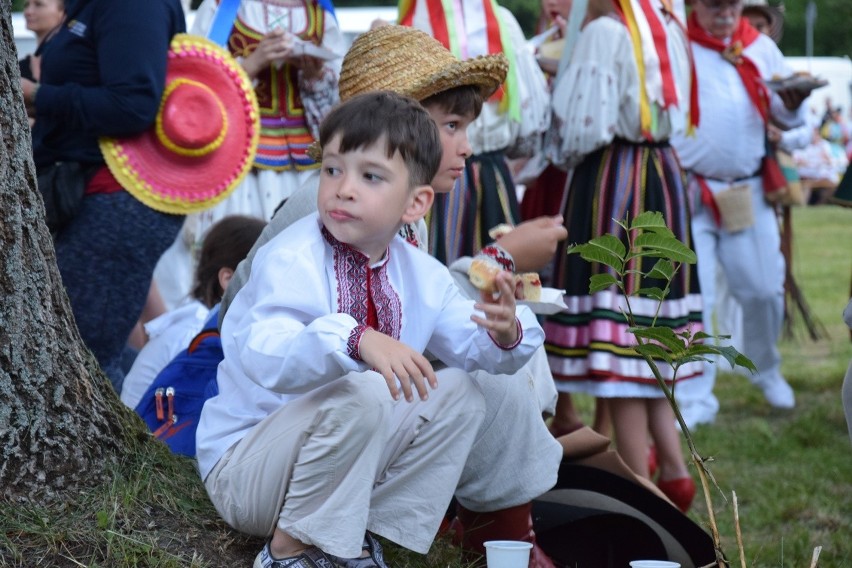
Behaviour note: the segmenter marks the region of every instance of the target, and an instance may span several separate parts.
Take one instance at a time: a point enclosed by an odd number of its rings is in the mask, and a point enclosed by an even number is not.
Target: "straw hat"
[[[166,71],[166,84],[154,125],[147,132],[128,138],[100,138],[100,147],[110,171],[124,188],[135,197],[153,209],[171,214],[186,214],[207,209],[226,198],[242,180],[252,166],[259,138],[258,105],[251,81],[233,57],[220,46],[200,36],[177,34],[171,42]]]
[[[770,28],[768,35],[777,43],[780,41],[783,34],[784,12],[783,4],[776,6],[770,5],[767,0],[743,0],[743,10],[742,12],[744,16],[751,12],[755,12],[761,14],[768,20]]]
[[[490,97],[504,81],[508,70],[508,62],[503,54],[481,56],[463,61],[458,59],[438,41],[424,32],[407,26],[389,25],[379,27],[364,33],[355,40],[344,58],[339,83],[340,100],[344,101],[358,94],[378,90],[390,90],[420,101],[450,88],[468,85],[478,87],[484,100]]]

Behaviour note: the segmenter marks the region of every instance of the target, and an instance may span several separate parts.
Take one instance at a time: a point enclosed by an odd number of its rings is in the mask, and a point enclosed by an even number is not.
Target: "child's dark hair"
[[[420,101],[424,107],[429,108],[436,107],[445,112],[462,116],[467,116],[473,119],[479,116],[483,104],[483,100],[479,89],[471,85],[464,85],[445,90],[435,94]]]
[[[211,227],[204,238],[195,272],[195,280],[191,294],[195,298],[210,308],[220,301],[224,292],[219,282],[219,270],[225,267],[235,271],[238,264],[247,256],[266,224],[260,219],[248,216],[234,215],[223,218]]]
[[[426,110],[414,100],[389,91],[378,91],[358,95],[337,106],[325,119],[320,128],[320,145],[324,148],[335,136],[340,135],[340,152],[346,152],[371,146],[385,136],[387,157],[391,159],[398,150],[409,172],[409,183],[411,187],[430,184],[439,167],[442,155],[442,147],[436,125]]]

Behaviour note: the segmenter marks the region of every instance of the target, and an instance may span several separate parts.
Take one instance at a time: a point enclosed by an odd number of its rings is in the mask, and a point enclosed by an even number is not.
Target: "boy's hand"
[[[475,304],[475,308],[485,314],[485,318],[480,317],[475,314],[471,315],[471,320],[487,330],[496,343],[502,346],[513,345],[518,339],[518,329],[516,319],[515,284],[513,274],[507,271],[502,271],[496,276],[495,281],[499,295],[495,298],[492,294],[482,292],[482,302]]]
[[[360,341],[359,352],[361,359],[384,377],[394,400],[399,400],[400,396],[398,382],[402,387],[403,394],[407,402],[413,401],[412,384],[413,384],[421,400],[428,400],[428,393],[426,383],[433,389],[437,387],[437,379],[430,363],[423,355],[397,340],[373,329],[369,329],[363,333]]]
[[[557,249],[558,243],[567,238],[567,231],[563,225],[563,219],[561,215],[539,217],[519,224],[511,231],[500,238],[498,244],[511,254],[515,262],[515,271],[520,272],[533,272],[538,271],[550,262]]]

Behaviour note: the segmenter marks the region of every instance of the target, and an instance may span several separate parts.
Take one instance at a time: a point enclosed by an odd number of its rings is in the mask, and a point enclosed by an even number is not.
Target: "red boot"
[[[529,568],[555,568],[553,562],[536,543],[531,516],[531,502],[517,506],[492,512],[477,513],[458,506],[452,527],[455,531],[454,543],[460,546],[467,551],[476,553],[484,560],[485,549],[484,542],[491,540],[515,540],[533,543],[533,547],[530,552]]]

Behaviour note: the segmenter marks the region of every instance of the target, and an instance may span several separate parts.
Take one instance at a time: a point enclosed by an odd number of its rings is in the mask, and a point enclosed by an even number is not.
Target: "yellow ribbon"
[[[650,139],[652,130],[652,115],[649,101],[645,86],[646,74],[642,49],[642,45],[635,14],[630,0],[619,0],[633,45],[634,57],[638,68],[640,97],[639,96],[640,108],[640,124],[643,135]]]

